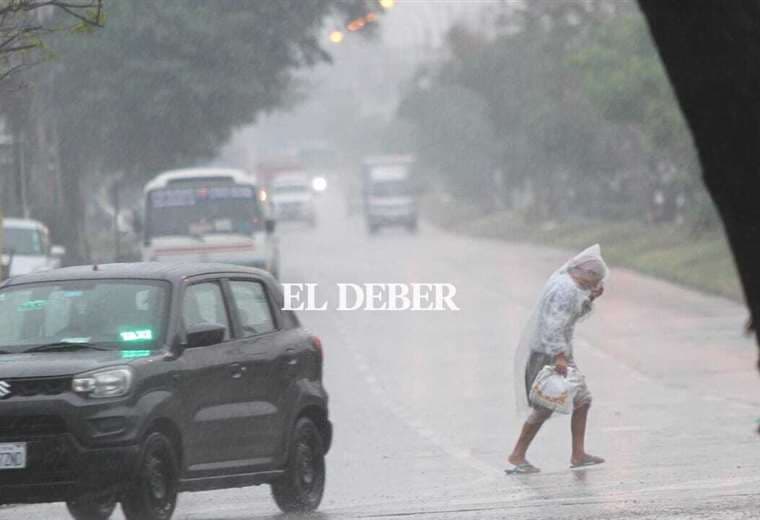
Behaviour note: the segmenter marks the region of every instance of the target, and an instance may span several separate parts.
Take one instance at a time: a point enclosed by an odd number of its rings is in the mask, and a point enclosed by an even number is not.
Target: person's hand
[[[590,298],[592,301],[603,295],[604,291],[604,287],[603,285],[599,285],[599,286],[591,290]]]
[[[568,362],[566,357],[562,352],[555,357],[555,371],[563,376],[567,376],[568,368]]]

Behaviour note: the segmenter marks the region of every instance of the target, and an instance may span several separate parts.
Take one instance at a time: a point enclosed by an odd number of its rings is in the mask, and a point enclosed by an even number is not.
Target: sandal
[[[580,462],[576,463],[571,463],[571,468],[577,468],[591,466],[601,464],[605,462],[603,458],[587,454]]]
[[[505,469],[505,474],[509,475],[528,474],[539,473],[540,469],[534,466],[527,461],[521,464],[514,465],[510,468]]]

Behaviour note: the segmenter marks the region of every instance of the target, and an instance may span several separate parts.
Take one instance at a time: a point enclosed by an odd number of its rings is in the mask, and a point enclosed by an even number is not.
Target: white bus
[[[268,210],[264,203],[265,195],[259,189],[254,177],[241,170],[214,168],[199,168],[168,171],[157,176],[145,186],[145,213],[142,255],[144,261],[175,262],[218,262],[262,268],[270,272],[275,276],[279,276],[279,252],[274,230],[274,221],[268,218]]]

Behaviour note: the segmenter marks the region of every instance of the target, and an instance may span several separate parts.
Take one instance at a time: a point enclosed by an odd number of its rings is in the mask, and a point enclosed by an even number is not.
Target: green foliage
[[[53,32],[88,32],[101,25],[103,20],[102,9],[102,0],[83,0],[79,2],[70,2],[63,0],[0,0],[0,85],[30,66],[50,59],[52,55],[47,49],[45,39]]]
[[[292,0],[274,2],[166,0],[159,3],[148,0],[133,0],[107,4],[108,25],[88,38],[76,39],[61,37],[57,46],[61,51],[61,67],[54,79],[53,99],[62,129],[78,136],[67,145],[88,153],[96,152],[92,159],[112,171],[138,171],[147,176],[159,169],[209,156],[227,139],[234,128],[252,122],[258,114],[285,106],[291,94],[292,77],[295,69],[329,59],[318,41],[322,18],[329,13],[330,2],[303,2]]]
[[[139,185],[162,169],[191,165],[213,156],[236,128],[254,122],[259,115],[289,106],[298,95],[295,75],[299,69],[331,60],[320,43],[324,35],[323,21],[330,16],[342,17],[376,4],[370,0],[290,0],[266,1],[232,0],[110,0],[98,16],[104,27],[83,37],[63,30],[48,39],[58,58],[54,66],[35,68],[28,77],[36,84],[34,95],[46,120],[56,124],[65,198],[60,219],[69,251],[82,253],[81,235],[83,183],[94,174],[126,174],[126,184]],[[67,13],[57,13],[50,26],[64,27]],[[85,31],[85,26],[72,27],[73,32]]]
[[[522,206],[538,219],[557,220],[572,215],[621,219],[637,218],[647,222],[710,214],[693,210],[693,204],[705,204],[691,139],[643,20],[631,3],[600,1],[591,3],[568,0],[528,2],[518,14],[511,14],[510,29],[488,38],[460,27],[450,30],[447,58],[424,66],[417,81],[406,92],[398,114],[412,123],[420,137],[416,152],[452,191],[466,195],[474,202],[492,199],[496,185],[477,168],[504,171],[503,205],[509,205],[515,192],[522,192]]]
[[[641,16],[623,15],[593,27],[592,37],[586,46],[570,56],[570,62],[581,68],[584,90],[605,119],[623,125],[632,124],[641,128],[649,146],[655,149],[666,150],[681,145],[687,130],[664,70]]]

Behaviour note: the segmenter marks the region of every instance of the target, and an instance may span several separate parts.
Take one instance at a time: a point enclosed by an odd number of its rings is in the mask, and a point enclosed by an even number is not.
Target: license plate
[[[0,470],[15,469],[22,469],[26,468],[26,443],[0,443]]]

